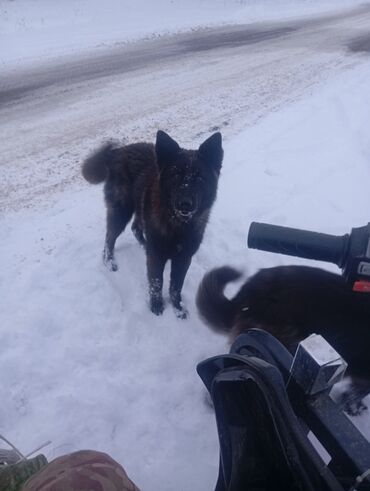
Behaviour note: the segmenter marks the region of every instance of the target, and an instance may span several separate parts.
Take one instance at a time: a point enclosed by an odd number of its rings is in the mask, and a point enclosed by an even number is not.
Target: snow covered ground
[[[101,265],[101,251],[105,229],[102,190],[80,182],[55,195],[51,202],[47,195],[32,208],[3,213],[0,219],[1,297],[0,327],[0,371],[2,375],[0,415],[0,431],[26,452],[46,440],[52,440],[52,444],[45,452],[49,458],[77,449],[92,448],[107,451],[124,465],[128,473],[143,491],[156,490],[202,491],[213,489],[218,467],[218,441],[212,412],[204,402],[204,389],[195,371],[196,362],[227,350],[226,340],[212,333],[198,319],[194,305],[195,291],[204,272],[215,265],[230,264],[244,269],[249,275],[261,267],[305,262],[300,260],[246,249],[246,236],[250,221],[257,220],[337,234],[342,234],[369,221],[370,144],[368,122],[370,62],[368,57],[359,56],[341,67],[341,71],[326,77],[284,108],[273,106],[236,135],[229,133],[224,145],[225,157],[218,196],[203,244],[194,259],[185,283],[184,296],[191,317],[186,321],[177,320],[169,305],[161,318],[154,317],[147,308],[144,254],[129,230],[118,239],[116,256],[120,269],[116,274],[108,271]],[[370,416],[366,413],[355,422],[370,440]],[[67,147],[74,134],[62,135]],[[0,3],[16,8],[18,1]],[[193,146],[203,141],[203,135],[193,141]],[[26,130],[20,143],[28,141]],[[219,7],[226,8],[224,2],[218,2]]]
[[[45,58],[107,46],[143,37],[149,37],[207,26],[229,23],[243,23],[266,19],[278,19],[307,14],[330,11],[339,7],[352,7],[362,1],[350,0],[226,0],[110,0],[102,2],[98,0],[71,0],[54,2],[49,0],[0,0],[0,65],[3,69],[35,62]]]

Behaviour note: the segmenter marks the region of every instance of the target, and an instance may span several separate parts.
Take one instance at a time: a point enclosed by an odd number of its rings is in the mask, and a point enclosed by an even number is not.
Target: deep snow
[[[225,157],[218,197],[202,246],[194,259],[185,282],[184,297],[191,316],[187,321],[178,320],[168,305],[162,318],[155,317],[148,311],[144,254],[128,229],[118,240],[116,256],[120,269],[117,273],[108,272],[100,262],[105,229],[102,190],[84,183],[58,194],[52,205],[47,200],[31,209],[4,213],[0,219],[0,252],[1,262],[0,295],[2,306],[0,314],[0,371],[2,375],[0,415],[0,431],[26,452],[49,438],[53,444],[44,451],[49,458],[77,449],[94,448],[108,452],[121,463],[142,490],[201,491],[213,489],[218,470],[218,443],[213,414],[204,401],[204,389],[195,372],[196,362],[227,350],[226,340],[212,333],[198,319],[194,305],[194,294],[204,272],[215,265],[232,264],[250,274],[262,267],[309,262],[246,249],[246,236],[250,221],[256,220],[338,234],[369,222],[370,141],[368,134],[369,81],[370,73],[369,59],[365,57],[363,62],[313,88],[299,101],[269,114],[224,143]],[[370,439],[369,414],[354,420]],[[322,265],[335,271],[335,266]]]

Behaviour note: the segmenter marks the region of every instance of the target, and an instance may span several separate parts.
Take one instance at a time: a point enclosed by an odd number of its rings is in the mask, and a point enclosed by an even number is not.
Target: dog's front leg
[[[178,255],[172,259],[171,269],[170,286],[170,298],[173,305],[176,311],[176,316],[185,320],[187,316],[187,312],[182,303],[182,298],[181,293],[185,277],[191,263],[192,256],[188,255]]]
[[[163,313],[164,307],[162,292],[163,282],[163,273],[166,259],[155,251],[149,249],[147,252],[147,271],[149,284],[149,288],[150,306],[151,310],[154,314],[159,315]]]

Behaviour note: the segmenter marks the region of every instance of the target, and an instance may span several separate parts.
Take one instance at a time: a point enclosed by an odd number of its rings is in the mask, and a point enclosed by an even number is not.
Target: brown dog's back
[[[261,328],[271,333],[293,353],[301,340],[313,333],[321,334],[344,358],[349,364],[351,373],[363,377],[370,377],[370,298],[367,294],[353,293],[341,276],[321,269],[301,266],[282,266],[261,270],[246,281],[234,298],[228,300],[222,292],[228,282],[238,277],[238,272],[228,267],[219,268],[207,273],[198,289],[197,302],[199,313],[215,330],[229,332],[231,342],[239,334],[253,328]]]
[[[157,174],[156,158],[153,144],[142,142],[119,147],[113,143],[109,142],[90,155],[83,163],[82,168],[82,174],[85,179],[92,184],[97,184],[106,181],[112,181],[112,185],[116,185],[120,189],[117,189],[117,196],[121,191],[120,186],[123,183],[133,183],[142,176]]]

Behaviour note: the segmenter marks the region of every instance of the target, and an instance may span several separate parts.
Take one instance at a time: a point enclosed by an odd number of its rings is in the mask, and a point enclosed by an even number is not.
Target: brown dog
[[[234,298],[229,299],[223,294],[227,283],[237,280],[241,276],[239,272],[229,267],[215,269],[206,274],[201,283],[197,295],[197,306],[200,314],[215,331],[228,334],[231,342],[239,334],[253,328],[261,328],[272,334],[294,354],[299,342],[313,333],[321,334],[338,352],[348,362],[348,372],[354,383],[352,390],[343,396],[346,409],[354,414],[365,408],[358,403],[370,390],[370,294],[353,292],[341,276],[316,268],[301,266],[282,266],[261,270],[246,281]]]
[[[116,240],[133,216],[132,230],[139,243],[146,247],[147,267],[151,311],[158,315],[162,313],[164,308],[162,295],[163,273],[166,262],[171,259],[170,298],[178,316],[185,319],[186,313],[182,305],[181,292],[185,277],[193,256],[200,246],[213,202],[216,197],[218,181],[223,157],[221,134],[217,132],[201,144],[198,150],[184,150],[163,131],[158,131],[155,145],[148,143],[139,143],[118,147],[107,144],[92,155],[83,163],[82,173],[86,180],[94,184],[105,181],[105,198],[107,209],[107,228],[103,259],[108,268],[115,272],[118,268],[114,255],[114,248]]]

